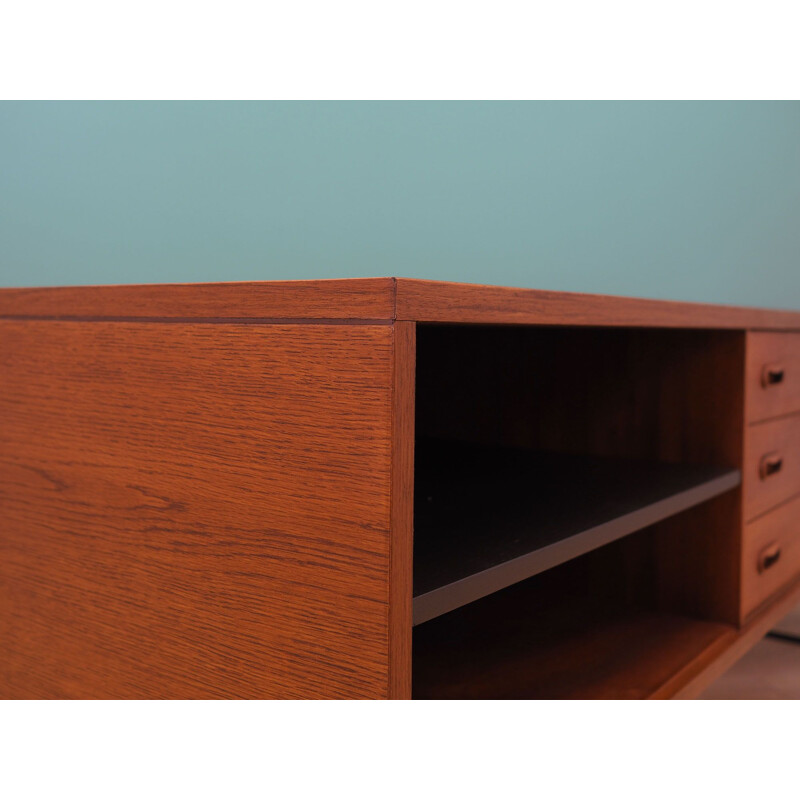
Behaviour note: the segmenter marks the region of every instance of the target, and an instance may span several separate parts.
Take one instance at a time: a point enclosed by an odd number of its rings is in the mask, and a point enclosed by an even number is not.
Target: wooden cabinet
[[[800,314],[385,278],[342,281],[0,290],[0,695],[4,697],[239,697],[246,698],[693,697],[800,598],[800,456]]]

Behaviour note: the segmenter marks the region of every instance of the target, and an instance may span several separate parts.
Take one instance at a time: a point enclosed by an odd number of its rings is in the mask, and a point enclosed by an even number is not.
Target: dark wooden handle
[[[777,452],[773,452],[764,455],[761,459],[759,465],[759,476],[763,480],[781,471],[783,460],[782,455]]]
[[[785,371],[783,366],[779,364],[769,364],[764,366],[761,378],[762,386],[766,388],[783,382],[785,375]]]
[[[757,564],[758,572],[761,573],[773,566],[779,559],[781,554],[781,548],[777,543],[773,543],[760,551]]]

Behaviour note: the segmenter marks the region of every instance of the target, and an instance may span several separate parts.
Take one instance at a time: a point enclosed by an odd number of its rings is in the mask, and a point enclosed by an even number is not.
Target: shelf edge
[[[691,508],[741,485],[741,471],[733,468],[725,474],[606,522],[557,542],[424,593],[413,597],[413,625],[416,626],[524,580]]]

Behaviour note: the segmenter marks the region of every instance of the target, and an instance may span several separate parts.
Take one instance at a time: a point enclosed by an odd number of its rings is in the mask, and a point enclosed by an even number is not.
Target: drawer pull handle
[[[776,364],[769,364],[764,367],[762,372],[761,381],[764,388],[782,383],[784,379],[785,373],[783,366]]]
[[[763,480],[777,473],[782,469],[783,459],[779,453],[775,452],[776,453],[768,453],[761,458],[759,465],[759,474],[761,479]]]
[[[781,553],[780,546],[776,543],[774,543],[766,547],[759,553],[757,567],[760,574],[774,565],[779,560]]]

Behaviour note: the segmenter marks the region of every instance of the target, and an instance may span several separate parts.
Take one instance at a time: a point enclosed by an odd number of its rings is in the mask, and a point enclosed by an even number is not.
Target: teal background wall
[[[498,102],[20,103],[0,102],[0,286],[112,283],[177,282],[393,275],[653,297],[800,308],[800,103],[744,102]]]

